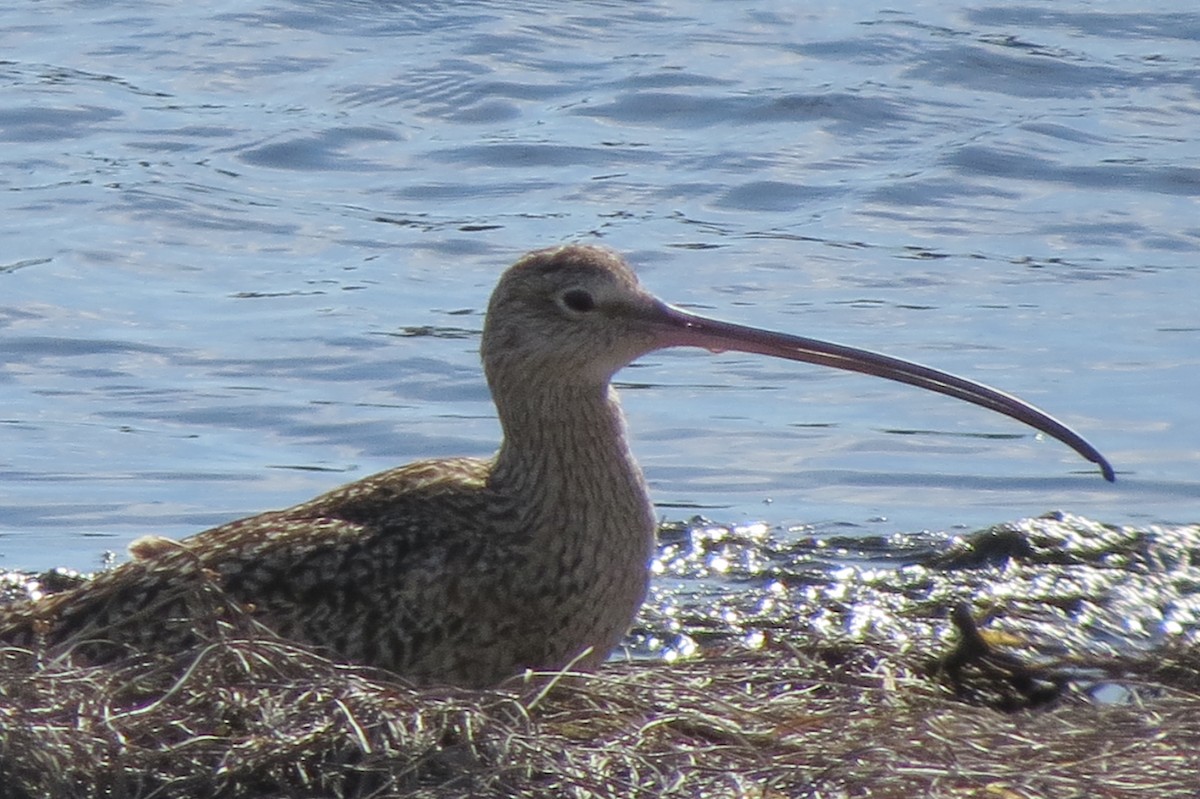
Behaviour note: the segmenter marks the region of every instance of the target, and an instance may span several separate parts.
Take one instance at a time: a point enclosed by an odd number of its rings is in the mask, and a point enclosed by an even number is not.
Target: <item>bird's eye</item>
[[[582,313],[589,312],[595,308],[595,301],[592,295],[588,291],[581,289],[571,289],[564,292],[561,296],[562,304],[568,309],[575,312]]]

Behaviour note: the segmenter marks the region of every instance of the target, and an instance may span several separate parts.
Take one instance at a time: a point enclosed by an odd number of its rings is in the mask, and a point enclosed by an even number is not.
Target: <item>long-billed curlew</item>
[[[642,475],[627,446],[623,416],[610,382],[615,372],[649,351],[681,345],[756,353],[861,372],[940,392],[1010,416],[1066,443],[1113,480],[1112,468],[1099,452],[1066,426],[1017,398],[968,380],[876,353],[702,318],[664,303],[645,291],[620,255],[593,246],[568,246],[529,253],[504,273],[490,300],[482,338],[481,358],[505,435],[493,459],[430,459],[355,481],[303,504],[225,524],[180,541],[146,538],[131,546],[132,560],[73,590],[0,611],[0,640],[26,646],[73,645],[91,661],[105,660],[124,650],[181,648],[197,637],[194,595],[214,587],[277,634],[329,650],[338,657],[389,669],[420,682],[488,685],[527,669],[594,666],[608,655],[626,632],[645,595],[656,524]]]

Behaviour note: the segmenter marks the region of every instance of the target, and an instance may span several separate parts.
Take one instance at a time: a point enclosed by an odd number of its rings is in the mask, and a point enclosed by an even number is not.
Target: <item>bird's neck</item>
[[[596,536],[596,524],[607,528],[602,535],[634,538],[643,543],[652,535],[653,517],[641,472],[628,447],[623,414],[615,392],[608,386],[570,385],[553,386],[538,392],[520,391],[518,400],[498,392],[496,398],[505,436],[491,475],[492,487],[522,503],[545,523],[531,518],[530,534]]]
[[[521,584],[506,587],[504,592],[546,637],[520,656],[525,667],[558,667],[568,662],[585,669],[596,666],[617,646],[643,602],[648,587],[649,563],[654,551],[654,517],[641,472],[627,446],[624,419],[615,393],[607,384],[591,388],[577,384],[550,386],[532,380],[510,392],[493,380],[492,389],[506,435],[489,476],[490,493],[506,523],[497,527],[495,532],[514,537],[524,570]]]

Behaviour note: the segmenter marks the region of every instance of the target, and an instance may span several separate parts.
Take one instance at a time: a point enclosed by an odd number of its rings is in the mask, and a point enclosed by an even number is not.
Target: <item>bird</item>
[[[177,540],[149,535],[132,543],[129,560],[72,589],[0,609],[0,643],[69,649],[90,663],[105,663],[129,653],[177,651],[200,641],[211,595],[228,600],[224,611],[244,615],[275,634],[350,662],[388,670],[414,683],[486,688],[528,671],[591,670],[611,655],[627,633],[647,593],[657,523],[644,477],[628,446],[626,424],[612,380],[619,370],[648,353],[673,346],[740,351],[849,370],[907,383],[1007,415],[1067,444],[1113,481],[1113,468],[1097,449],[1061,422],[1012,395],[932,368],[866,350],[707,318],[656,299],[620,254],[606,247],[574,243],[529,252],[503,272],[487,306],[480,347],[483,369],[503,432],[493,457],[428,459],[374,474],[290,508],[250,516]]]

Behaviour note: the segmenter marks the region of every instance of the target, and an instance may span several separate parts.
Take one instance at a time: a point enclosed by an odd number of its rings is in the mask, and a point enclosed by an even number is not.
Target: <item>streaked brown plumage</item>
[[[86,659],[103,660],[125,650],[173,650],[194,641],[204,608],[198,599],[216,587],[265,626],[285,637],[326,648],[341,658],[387,668],[420,682],[488,685],[528,668],[590,667],[603,660],[622,638],[645,595],[655,520],[640,471],[627,448],[623,417],[609,381],[615,372],[644,353],[670,345],[738,349],[870,373],[928,388],[1008,414],[1064,441],[1112,475],[1108,462],[1071,430],[1015,398],[939,372],[863,351],[703,319],[666,305],[645,292],[619,255],[598,247],[571,246],[529,253],[503,275],[490,301],[481,347],[483,363],[505,436],[494,458],[427,460],[364,478],[294,507],[225,524],[178,542],[150,537],[133,543],[132,560],[71,591],[0,610],[0,640],[18,644],[78,645]]]

